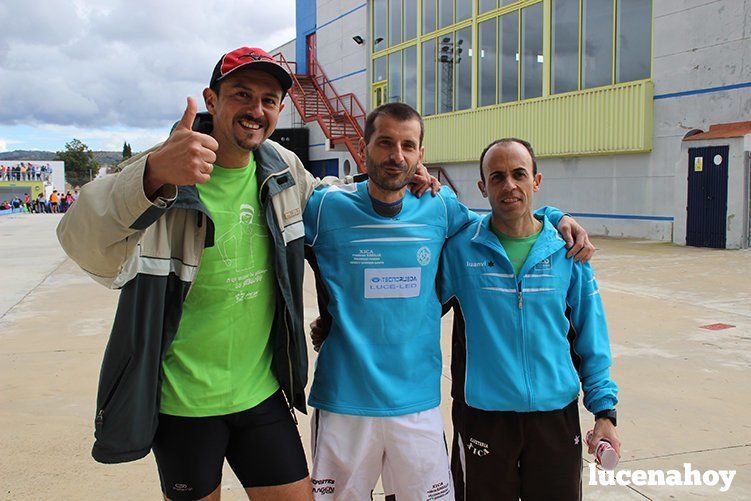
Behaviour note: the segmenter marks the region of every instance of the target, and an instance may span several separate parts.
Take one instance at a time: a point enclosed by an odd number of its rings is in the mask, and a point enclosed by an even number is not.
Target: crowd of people
[[[72,192],[68,191],[65,193],[54,190],[47,199],[44,193],[40,193],[34,200],[28,193],[24,193],[23,197],[16,196],[9,200],[3,200],[0,204],[0,210],[11,210],[14,212],[39,213],[65,213],[70,206],[78,199],[78,191],[77,189]]]
[[[31,181],[48,180],[52,173],[52,168],[48,163],[43,165],[39,164],[34,164],[30,162],[21,162],[14,166],[0,164],[0,181]]]

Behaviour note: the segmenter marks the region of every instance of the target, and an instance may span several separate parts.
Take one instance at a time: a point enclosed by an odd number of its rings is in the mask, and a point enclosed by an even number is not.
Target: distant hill
[[[54,160],[55,152],[40,151],[14,150],[16,151],[0,153],[0,160],[32,160],[49,161]]]
[[[97,162],[101,165],[116,165],[122,161],[122,152],[118,151],[94,151],[94,157]]]
[[[33,150],[15,150],[13,151],[0,153],[0,160],[13,160],[50,161],[54,160],[56,152]],[[101,166],[118,164],[122,159],[122,153],[118,151],[94,151],[94,158]]]

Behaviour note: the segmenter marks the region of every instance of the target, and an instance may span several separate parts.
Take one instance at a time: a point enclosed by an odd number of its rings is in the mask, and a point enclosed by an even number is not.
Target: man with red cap
[[[99,283],[123,290],[101,370],[97,404],[94,459],[107,463],[133,461],[154,451],[164,495],[170,499],[220,499],[222,467],[225,457],[252,499],[311,500],[312,488],[292,407],[305,412],[304,390],[307,380],[307,356],[303,324],[302,289],[304,258],[302,213],[317,181],[305,170],[297,155],[268,139],[274,130],[292,77],[262,49],[244,47],[225,54],[217,64],[203,96],[208,113],[198,113],[191,97],[183,116],[164,143],[128,160],[120,173],[88,183],[59,225],[58,236],[66,252]]]

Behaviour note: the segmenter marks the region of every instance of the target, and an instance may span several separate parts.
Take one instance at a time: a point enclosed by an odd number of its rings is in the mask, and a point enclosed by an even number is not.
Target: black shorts
[[[309,473],[299,433],[282,392],[279,390],[270,397],[251,409],[229,415],[193,418],[160,414],[158,427],[152,448],[157,462],[163,493],[170,499],[199,499],[213,492],[221,483],[223,462],[225,458],[245,488],[288,484],[305,478]]]

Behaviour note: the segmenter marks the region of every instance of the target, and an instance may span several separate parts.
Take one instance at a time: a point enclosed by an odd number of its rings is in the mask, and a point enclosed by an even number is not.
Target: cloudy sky
[[[96,150],[121,150],[124,141],[128,141],[136,152],[164,139],[173,122],[181,116],[188,95],[199,98],[219,57],[225,52],[244,45],[258,46],[271,50],[294,38],[294,0],[153,0],[1,0],[0,19],[4,20],[0,29],[0,152],[18,149],[61,150],[67,141],[77,137]]]

